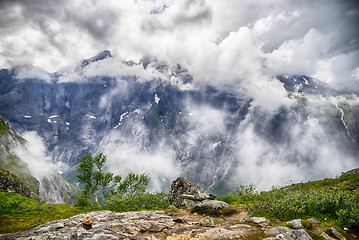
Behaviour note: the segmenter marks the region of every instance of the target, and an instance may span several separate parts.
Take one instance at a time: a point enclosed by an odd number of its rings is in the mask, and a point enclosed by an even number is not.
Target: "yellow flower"
[[[325,221],[327,221],[327,218],[324,218]]]

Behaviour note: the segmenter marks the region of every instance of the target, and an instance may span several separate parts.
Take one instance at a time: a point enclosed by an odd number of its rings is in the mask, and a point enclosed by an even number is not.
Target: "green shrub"
[[[150,193],[148,192],[143,192],[135,195],[124,195],[116,194],[118,195],[113,195],[105,200],[105,204],[104,208],[114,211],[120,212],[134,210],[132,211],[139,210],[164,209],[169,206],[169,202],[165,192]]]
[[[249,202],[257,199],[259,195],[256,191],[254,185],[240,185],[240,187],[235,191],[231,193],[228,193],[224,195],[217,197],[217,200],[222,201],[223,201],[229,204],[245,202]]]
[[[337,212],[338,219],[339,221],[342,225],[352,229],[353,230],[357,232],[359,232],[359,212],[358,203],[356,203],[356,207],[350,207],[343,209],[339,209]]]
[[[329,217],[340,222],[344,226],[354,229],[358,229],[359,225],[359,196],[357,193],[349,192],[333,192],[335,191],[325,192],[299,190],[295,191],[287,190],[275,190],[273,191],[264,193],[259,196],[259,200],[248,205],[248,211],[254,215],[260,215],[277,218],[283,220],[289,220],[297,218],[304,218],[312,216],[322,219]]]

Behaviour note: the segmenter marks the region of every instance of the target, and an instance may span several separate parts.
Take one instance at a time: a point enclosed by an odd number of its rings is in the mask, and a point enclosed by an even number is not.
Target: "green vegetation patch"
[[[86,212],[71,205],[65,204],[53,204],[47,203],[30,198],[23,197],[19,194],[0,191],[0,233],[7,233],[21,231],[34,227],[47,222],[59,219],[67,218],[79,214]]]
[[[306,183],[294,184],[287,187],[279,188],[266,192],[258,193],[253,186],[242,186],[236,191],[222,196],[216,199],[224,201],[230,204],[245,204],[249,213],[254,216],[263,216],[269,218],[275,218],[282,221],[286,221],[299,218],[306,219],[313,217],[320,219],[324,222],[328,222],[340,225],[351,229],[355,231],[359,231],[359,195],[358,188],[359,174],[343,174],[342,176],[332,179],[328,179]]]
[[[1,159],[0,164],[0,168],[2,168],[12,173],[24,183],[25,183],[30,190],[36,194],[40,193],[39,192],[39,183],[37,179],[32,176],[31,175],[28,169],[28,165],[20,159],[15,155],[14,154],[10,154],[5,158],[7,159]]]
[[[0,118],[0,134],[4,136],[7,136],[10,129],[10,128],[5,122],[3,118]]]

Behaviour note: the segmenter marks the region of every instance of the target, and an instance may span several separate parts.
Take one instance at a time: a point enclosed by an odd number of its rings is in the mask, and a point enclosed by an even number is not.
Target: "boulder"
[[[208,217],[204,218],[201,222],[200,220],[200,225],[206,227],[214,227],[214,219],[210,217]]]
[[[196,211],[201,212],[201,210],[205,210],[204,209],[211,213],[215,213],[217,210],[222,209],[231,209],[231,207],[226,203],[221,201],[213,200],[205,200],[200,202],[199,202],[193,207],[195,212]]]
[[[221,228],[219,229],[212,229],[200,234],[199,235],[199,239],[203,239],[204,236],[204,239],[219,240],[225,240],[238,239],[242,237],[243,237],[240,233],[233,231]]]
[[[274,236],[279,235],[277,234],[282,234],[292,231],[290,228],[281,226],[279,227],[275,227],[267,229],[264,231],[265,235]]]
[[[274,237],[266,238],[263,240],[312,240],[312,239],[308,233],[303,229],[298,229],[300,230],[291,230],[287,232],[279,234]]]
[[[248,217],[250,218],[246,218],[240,221],[240,223],[247,222],[251,222],[260,226],[263,227],[267,226],[270,222],[269,220],[268,220],[264,217]]]
[[[173,181],[171,185],[171,189],[168,197],[170,204],[176,207],[188,208],[192,208],[193,207],[198,203],[205,200],[213,200],[216,196],[212,194],[209,194],[208,192],[197,185],[193,183],[182,177],[180,177]]]
[[[292,220],[286,223],[290,225],[291,225],[291,227],[295,229],[299,229],[303,228],[302,221],[301,219],[296,219]]]

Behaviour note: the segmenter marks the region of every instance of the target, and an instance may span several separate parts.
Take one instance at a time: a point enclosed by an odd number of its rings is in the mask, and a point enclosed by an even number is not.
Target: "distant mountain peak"
[[[109,50],[105,50],[101,52],[96,55],[95,56],[88,59],[86,59],[81,62],[81,66],[84,67],[88,65],[89,63],[94,62],[100,61],[105,59],[107,58],[111,58],[112,56],[111,52]]]

